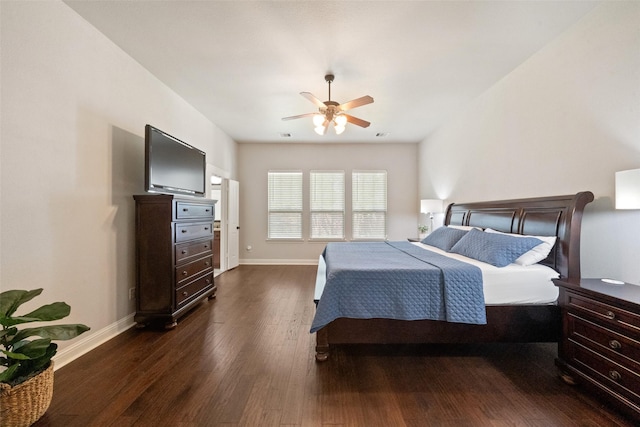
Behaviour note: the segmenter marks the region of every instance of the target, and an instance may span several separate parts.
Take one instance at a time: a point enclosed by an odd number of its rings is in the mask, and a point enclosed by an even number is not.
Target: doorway
[[[214,174],[211,177],[211,185],[210,198],[219,201],[216,203],[214,223],[214,277],[227,270],[237,267],[239,263],[239,182]]]

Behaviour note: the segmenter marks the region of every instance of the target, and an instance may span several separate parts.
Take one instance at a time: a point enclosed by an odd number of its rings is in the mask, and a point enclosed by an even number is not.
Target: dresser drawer
[[[175,278],[176,282],[183,282],[207,270],[212,268],[213,264],[213,258],[211,254],[210,256],[204,257],[180,266],[175,267]]]
[[[213,285],[213,275],[214,274],[210,273],[198,279],[188,283],[176,290],[176,303],[178,307],[180,307],[188,303],[191,298],[201,294],[203,290],[210,289]]]
[[[212,249],[212,240],[203,240],[205,241],[192,242],[176,245],[175,250],[175,263],[178,264],[183,261],[189,258],[210,252]]]
[[[213,223],[198,223],[194,224],[175,224],[175,242],[182,242],[195,239],[213,236]]]
[[[609,325],[625,329],[634,335],[640,333],[640,315],[579,295],[568,292],[567,295],[569,312],[575,312],[582,316],[586,316],[594,319],[600,322],[604,322]]]
[[[618,333],[602,326],[576,316],[570,313],[567,318],[568,334],[569,339],[582,344],[587,347],[591,348],[616,361],[632,369],[636,372],[640,372],[640,342],[630,337]]]
[[[176,202],[176,208],[175,215],[176,219],[183,219],[206,218],[214,219],[214,210],[212,206],[203,205],[199,204],[184,202]]]
[[[568,347],[568,357],[571,364],[575,366],[577,364],[583,367],[582,371],[586,373],[596,381],[636,402],[640,402],[640,376],[635,372],[593,351],[582,345],[570,341]]]

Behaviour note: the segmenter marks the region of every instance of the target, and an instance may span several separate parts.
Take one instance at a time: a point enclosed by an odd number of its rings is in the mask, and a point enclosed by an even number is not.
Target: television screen
[[[166,193],[188,195],[203,197],[205,193],[206,157],[204,152],[150,125],[146,125],[145,130],[145,185],[148,192]]]

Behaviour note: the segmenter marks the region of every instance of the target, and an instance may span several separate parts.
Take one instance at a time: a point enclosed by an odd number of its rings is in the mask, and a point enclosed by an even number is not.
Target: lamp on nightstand
[[[636,169],[630,170],[615,172],[615,205],[616,209],[640,209],[640,169]]]
[[[442,213],[443,205],[443,201],[439,199],[422,199],[420,206],[420,212],[424,214],[428,214],[429,216],[430,224],[429,228],[429,232],[433,232],[433,215],[437,213]]]

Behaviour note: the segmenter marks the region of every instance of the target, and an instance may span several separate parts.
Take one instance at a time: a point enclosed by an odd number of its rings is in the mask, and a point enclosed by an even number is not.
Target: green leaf
[[[51,343],[51,339],[45,338],[47,339],[39,339],[31,341],[26,344],[14,349],[13,352],[2,351],[8,356],[6,357],[13,359],[24,360],[33,359],[41,357],[46,354],[47,349]]]
[[[13,327],[1,330],[0,331],[0,342],[1,342],[6,339],[7,336],[11,336],[17,333],[17,328]]]
[[[39,288],[31,291],[19,290],[11,290],[0,293],[0,318],[8,318],[16,311],[19,306],[29,301],[42,293],[43,289]]]
[[[0,350],[1,351],[6,355],[8,359],[19,360],[28,360],[31,358],[30,357],[21,353],[17,353],[3,350]]]
[[[20,365],[16,364],[11,366],[7,369],[1,372],[0,373],[0,382],[7,383],[14,378],[15,374],[19,367],[19,366]]]
[[[41,357],[32,361],[33,364],[31,369],[35,371],[43,369],[47,367],[51,360],[54,355],[56,354],[58,346],[52,342],[46,350],[45,354]]]
[[[56,302],[51,304],[45,305],[25,315],[25,317],[36,318],[43,321],[47,321],[58,320],[63,318],[69,315],[70,311],[70,306],[63,302]]]
[[[29,313],[22,316],[18,316],[7,319],[4,321],[5,326],[10,326],[24,323],[42,321],[52,321],[61,319],[69,315],[70,311],[70,306],[63,302],[56,302],[41,307]]]
[[[44,338],[48,338],[52,340],[67,340],[72,339],[85,332],[91,329],[87,326],[82,324],[69,324],[65,325],[54,325],[31,328],[26,328],[17,333],[10,342],[16,342],[31,336],[38,336]]]

